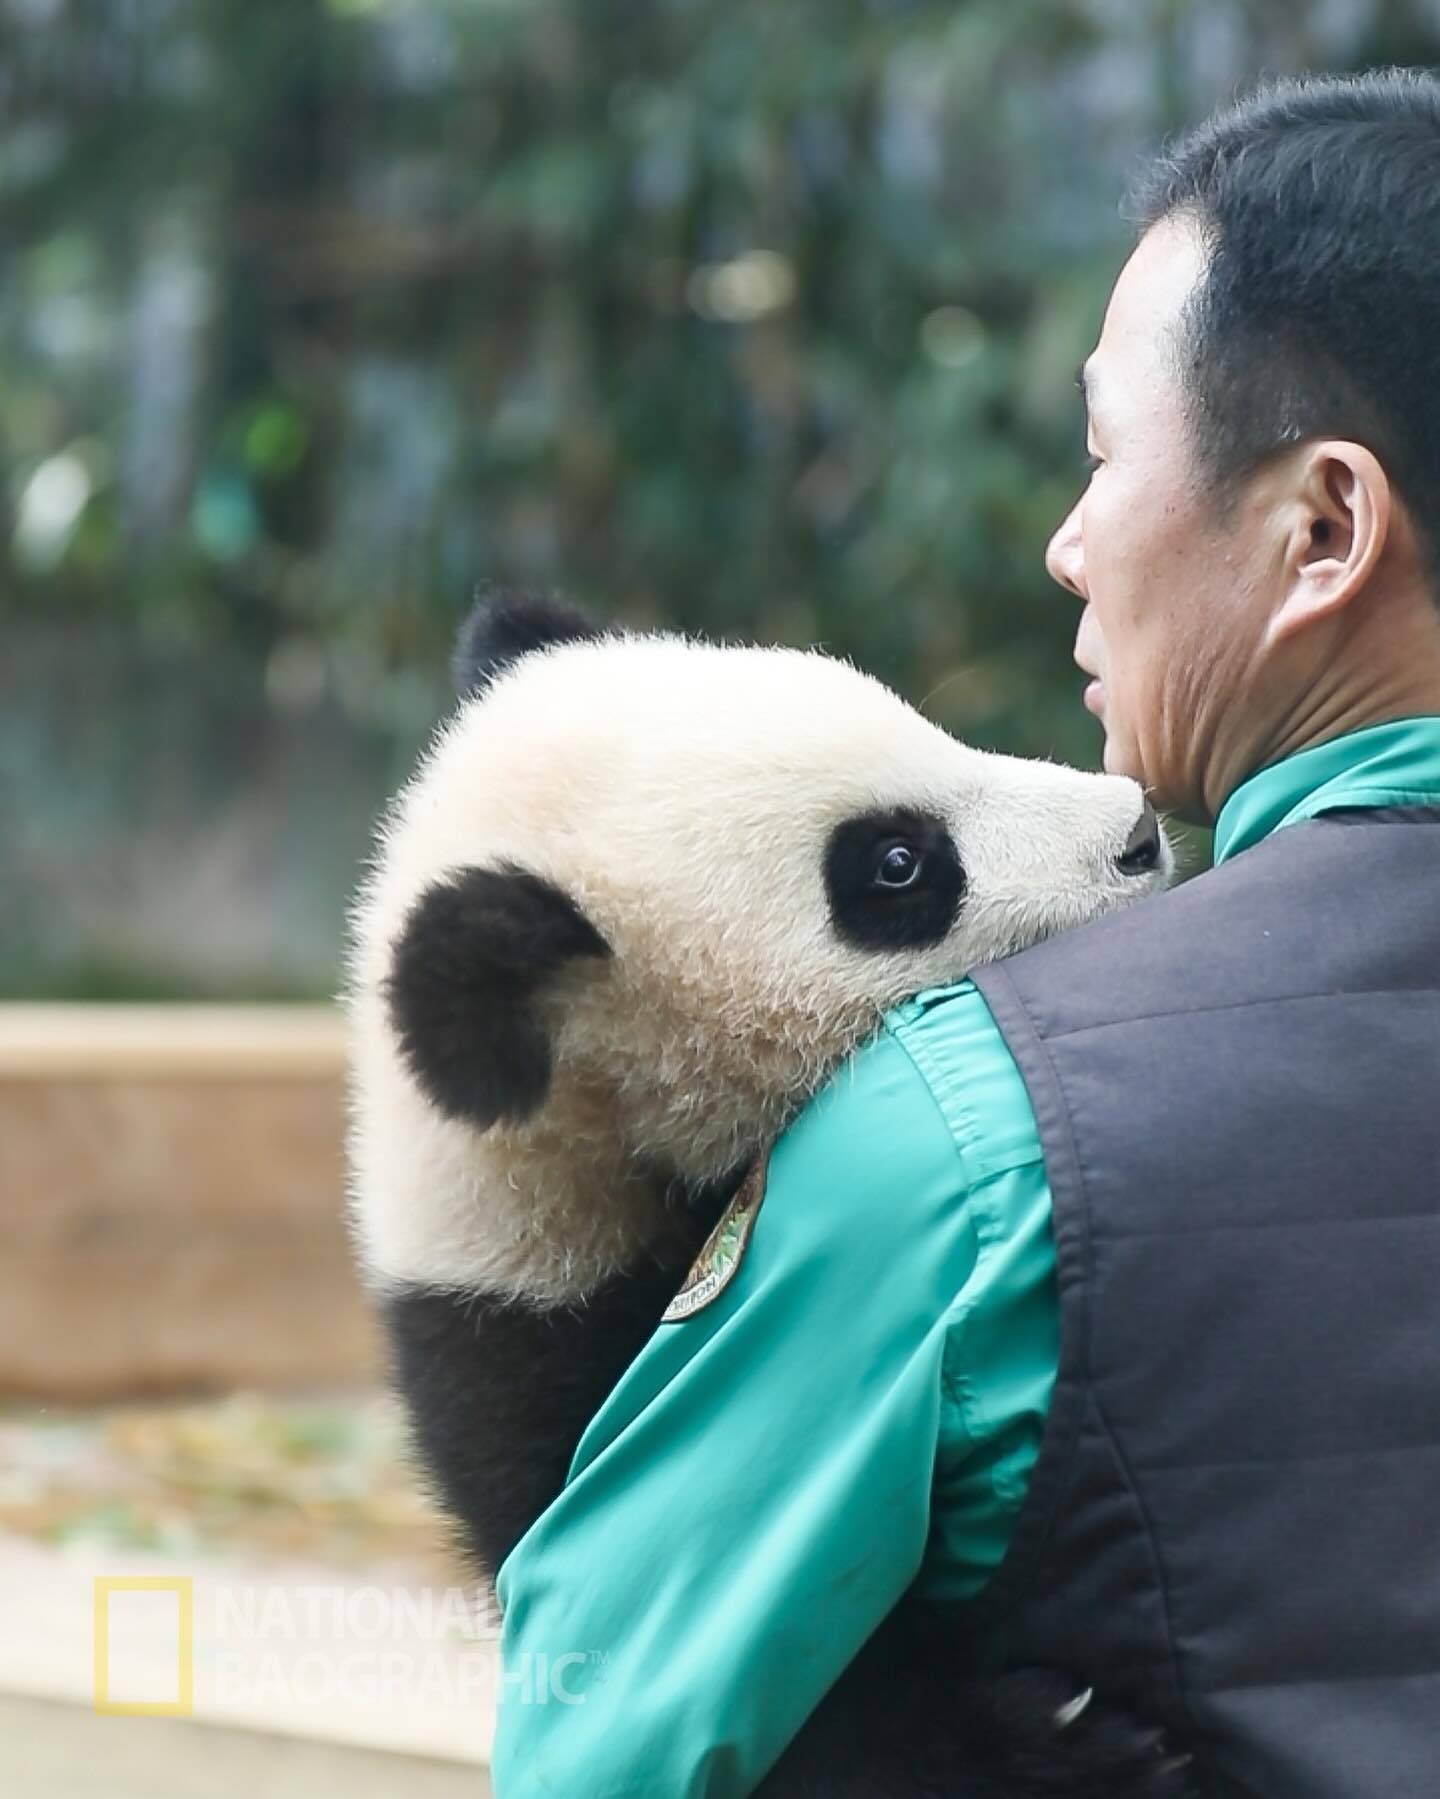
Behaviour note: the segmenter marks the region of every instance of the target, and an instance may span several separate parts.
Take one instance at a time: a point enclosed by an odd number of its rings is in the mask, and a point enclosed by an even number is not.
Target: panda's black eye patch
[[[864,813],[845,820],[832,831],[824,859],[824,877],[832,921],[838,935],[853,946],[879,951],[922,948],[942,941],[954,926],[965,893],[966,877],[953,839],[943,819],[911,808]]]

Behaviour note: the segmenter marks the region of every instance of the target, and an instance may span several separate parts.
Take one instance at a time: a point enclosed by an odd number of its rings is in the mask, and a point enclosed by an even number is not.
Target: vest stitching
[[[1377,1674],[1353,1673],[1317,1677],[1312,1675],[1267,1680],[1237,1681],[1211,1687],[1208,1692],[1215,1695],[1256,1691],[1278,1690],[1306,1686],[1323,1688],[1352,1684],[1391,1683],[1397,1681],[1434,1681],[1440,1678],[1440,1663],[1432,1667]]]
[[[1397,1224],[1434,1225],[1440,1215],[1433,1206],[1429,1211],[1369,1213],[1352,1217],[1298,1217],[1275,1219],[1206,1220],[1194,1225],[1146,1228],[1137,1226],[1111,1231],[1106,1240],[1113,1242],[1142,1242],[1151,1238],[1180,1239],[1195,1236],[1212,1237],[1235,1231],[1252,1232],[1289,1230],[1312,1232],[1329,1229],[1370,1229],[1376,1225]]]
[[[1159,1474],[1251,1467],[1278,1467],[1293,1464],[1354,1460],[1369,1461],[1379,1457],[1399,1455],[1412,1456],[1440,1453],[1440,1443],[1421,1440],[1410,1443],[1375,1444],[1350,1449],[1295,1451],[1284,1455],[1243,1457],[1205,1458],[1190,1462],[1183,1461],[1147,1462],[1146,1472]]]
[[[1393,988],[1343,989],[1318,993],[1271,996],[1210,1006],[1203,1005],[1145,1012],[1129,1017],[1047,1031],[1042,1041],[1059,1041],[1115,1028],[1124,1028],[1147,1022],[1176,1018],[1208,1016],[1264,1007],[1313,1002],[1328,1002],[1344,998],[1394,998],[1408,996],[1440,996],[1440,986],[1402,986]]]

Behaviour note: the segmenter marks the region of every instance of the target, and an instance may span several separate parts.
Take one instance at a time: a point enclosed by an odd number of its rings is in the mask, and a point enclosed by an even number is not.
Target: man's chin
[[[1120,735],[1106,722],[1102,766],[1107,774],[1122,776],[1136,781],[1148,789],[1149,785],[1137,750],[1132,741]]]
[[[1209,825],[1214,822],[1204,812],[1204,808],[1192,804],[1185,790],[1172,777],[1174,772],[1163,765],[1148,768],[1133,741],[1119,736],[1107,729],[1102,760],[1105,774],[1125,777],[1138,783],[1157,812],[1183,823]]]
[[[1116,775],[1131,775],[1131,769],[1125,765],[1124,745],[1104,722],[1102,717],[1102,726],[1104,730],[1104,738],[1102,754],[1102,767],[1107,774]]]

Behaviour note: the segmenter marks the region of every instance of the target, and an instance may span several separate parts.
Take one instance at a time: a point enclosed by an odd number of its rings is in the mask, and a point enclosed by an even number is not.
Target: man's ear
[[[1364,590],[1386,549],[1392,526],[1393,495],[1390,482],[1378,458],[1366,447],[1343,440],[1325,440],[1304,446],[1299,458],[1295,508],[1296,523],[1286,598],[1269,623],[1271,641],[1294,635],[1313,621],[1337,614]]]
[[[428,1098],[444,1115],[484,1129],[500,1120],[520,1122],[538,1110],[548,1091],[552,1069],[550,1041],[535,1012],[534,1000],[544,981],[576,959],[609,957],[610,946],[569,897],[556,885],[520,867],[466,867],[434,883],[410,909],[396,946],[385,989],[390,1016],[408,1066]]]
[[[475,604],[460,632],[452,662],[452,675],[461,698],[487,686],[499,674],[526,653],[552,645],[594,639],[604,633],[576,606],[558,597],[537,595],[484,583],[477,590]]]

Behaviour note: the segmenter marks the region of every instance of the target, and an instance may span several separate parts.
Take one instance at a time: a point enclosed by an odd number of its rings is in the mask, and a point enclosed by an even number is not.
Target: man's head
[[[1141,242],[1117,280],[1098,345],[1085,370],[1094,474],[1049,547],[1050,572],[1085,603],[1076,658],[1096,679],[1085,698],[1106,724],[1106,768],[1140,778],[1163,806],[1208,819],[1242,778],[1267,761],[1361,724],[1440,707],[1440,107],[1440,79],[1394,71],[1273,85],[1207,122],[1155,166],[1140,197]]]

